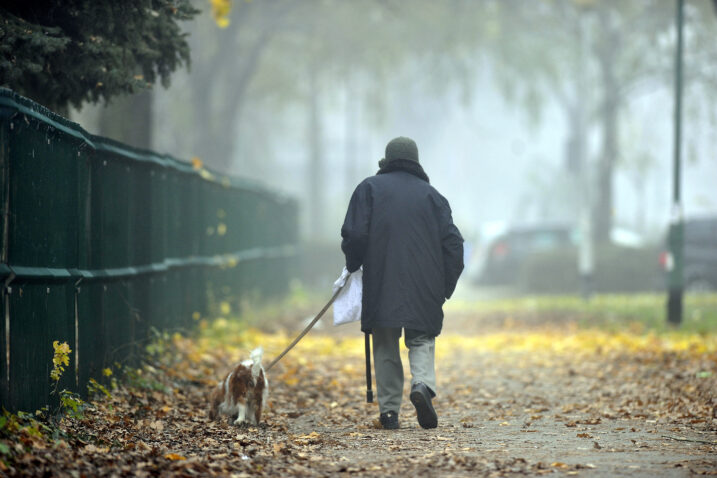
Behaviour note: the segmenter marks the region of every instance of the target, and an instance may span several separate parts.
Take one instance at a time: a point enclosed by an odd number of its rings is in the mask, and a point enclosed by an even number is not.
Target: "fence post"
[[[10,378],[9,333],[10,318],[9,301],[8,295],[11,291],[11,283],[14,277],[8,266],[9,203],[9,132],[8,119],[12,110],[5,108],[0,108],[0,192],[2,229],[0,231],[0,272],[2,279],[2,291],[0,291],[0,395],[0,403],[8,403]]]

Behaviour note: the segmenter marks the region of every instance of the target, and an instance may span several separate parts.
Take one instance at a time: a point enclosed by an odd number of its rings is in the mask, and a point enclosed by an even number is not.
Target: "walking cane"
[[[371,343],[370,338],[371,334],[367,331],[365,334],[365,347],[366,369],[366,386],[367,384],[366,399],[367,403],[373,403],[372,379],[371,376]]]
[[[316,316],[307,326],[282,353],[273,360],[265,369],[266,373],[287,354],[311,329],[333,303],[343,288],[342,285],[333,295],[329,301]],[[370,333],[366,332],[365,335],[365,347],[366,369],[366,382],[367,386],[366,397],[367,403],[373,403],[373,397],[371,371],[371,350]]]

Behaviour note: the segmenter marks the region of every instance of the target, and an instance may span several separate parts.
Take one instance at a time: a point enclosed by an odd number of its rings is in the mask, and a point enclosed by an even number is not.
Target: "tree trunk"
[[[356,83],[347,79],[346,92],[346,124],[345,139],[346,155],[345,160],[346,164],[345,175],[345,186],[347,193],[347,201],[356,186],[357,177],[357,150],[357,142],[356,138],[357,134],[357,122],[359,107],[359,103],[353,87]]]
[[[309,215],[309,239],[322,239],[324,231],[325,215],[324,172],[322,142],[321,113],[320,109],[318,81],[316,68],[309,66],[309,88],[308,109],[309,117],[307,134],[309,145],[308,187],[309,199],[308,211]]]
[[[608,242],[613,224],[614,201],[613,196],[613,179],[614,167],[618,153],[617,134],[618,112],[618,103],[616,91],[607,89],[601,116],[601,120],[603,127],[603,139],[602,150],[598,170],[598,199],[595,205],[595,238],[598,243]],[[607,88],[610,83],[606,82]]]
[[[214,87],[209,79],[204,83],[196,84],[193,90],[193,97],[194,109],[200,119],[200,129],[196,142],[196,154],[200,156],[206,164],[221,172],[230,172],[233,164],[234,143],[236,136],[235,128],[239,122],[247,92],[258,66],[261,55],[268,44],[272,31],[265,31],[252,45],[236,71],[231,77],[232,81],[226,85],[227,91]],[[211,93],[220,90],[222,98],[219,102]]]
[[[258,2],[257,5],[248,4],[233,9],[230,28],[220,32],[217,47],[209,52],[199,37],[192,43],[193,61],[191,80],[193,113],[197,116],[193,155],[197,155],[211,168],[221,172],[230,172],[233,166],[236,134],[236,128],[239,122],[247,92],[257,70],[263,53],[274,35],[280,30],[285,17],[293,8],[282,6],[284,2]],[[245,30],[260,32],[250,40],[236,36]],[[209,29],[216,29],[216,25],[210,25]],[[250,27],[253,23],[259,27]]]
[[[600,114],[603,132],[601,153],[598,166],[597,189],[597,200],[594,206],[594,227],[593,232],[596,243],[605,243],[609,241],[613,223],[614,210],[613,187],[613,178],[614,168],[618,155],[618,120],[620,97],[615,70],[616,56],[621,45],[620,35],[610,18],[610,12],[603,9],[600,13],[601,35],[598,41],[597,53],[603,90],[603,98]]]
[[[137,94],[114,98],[100,113],[98,124],[100,134],[141,149],[152,149],[152,111],[153,95],[151,90],[147,89]]]

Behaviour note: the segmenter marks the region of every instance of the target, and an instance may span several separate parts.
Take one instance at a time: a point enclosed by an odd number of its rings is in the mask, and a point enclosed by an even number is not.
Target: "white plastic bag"
[[[334,294],[342,285],[343,288],[333,303],[334,326],[361,320],[362,298],[362,267],[350,274],[344,266],[343,272],[334,284],[333,288]]]

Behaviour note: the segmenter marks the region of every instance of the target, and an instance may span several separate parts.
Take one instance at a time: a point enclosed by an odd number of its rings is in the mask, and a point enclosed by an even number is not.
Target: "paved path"
[[[701,342],[672,343],[655,338],[540,327],[525,330],[481,330],[469,317],[453,321],[437,342],[439,389],[435,402],[440,424],[435,430],[420,430],[408,399],[400,411],[401,429],[391,432],[378,428],[378,406],[365,403],[362,338],[349,328],[315,330],[270,373],[271,403],[261,427],[240,429],[225,422],[209,422],[206,416],[207,396],[215,377],[259,342],[270,359],[293,337],[254,333],[230,345],[231,332],[211,342],[177,338],[154,367],[133,378],[135,388],[121,388],[86,412],[84,420],[67,421],[63,426],[68,436],[51,445],[29,435],[22,439],[29,452],[17,455],[13,466],[0,473],[25,475],[90,476],[500,476],[575,475],[590,477],[635,476],[691,476],[717,473],[717,353],[701,351]]]
[[[401,430],[387,431],[366,427],[378,415],[375,406],[354,404],[362,395],[361,385],[355,385],[355,400],[328,391],[324,399],[337,401],[334,412],[312,414],[313,402],[305,408],[290,403],[276,411],[302,414],[290,423],[289,432],[301,435],[318,433],[314,456],[322,456],[317,468],[340,469],[361,474],[391,474],[429,476],[505,476],[559,472],[584,476],[690,476],[703,473],[717,474],[717,420],[714,416],[716,382],[713,378],[696,378],[696,371],[717,373],[715,361],[642,352],[633,354],[607,353],[564,354],[551,352],[455,350],[443,352],[439,362],[440,394],[435,403],[440,419],[438,429],[428,431],[418,428],[410,401],[406,401],[401,411]]]

